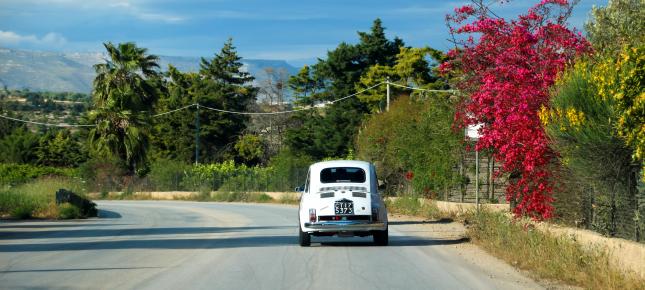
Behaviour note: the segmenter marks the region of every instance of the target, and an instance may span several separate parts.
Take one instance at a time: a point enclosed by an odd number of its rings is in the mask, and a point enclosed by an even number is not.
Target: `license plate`
[[[338,215],[353,215],[354,211],[353,202],[349,201],[346,202],[344,201],[340,202],[335,202],[335,214]]]

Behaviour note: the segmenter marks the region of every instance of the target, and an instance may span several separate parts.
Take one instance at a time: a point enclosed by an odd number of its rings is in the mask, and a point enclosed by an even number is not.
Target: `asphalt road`
[[[294,206],[157,201],[99,201],[100,218],[75,221],[0,221],[0,288],[7,289],[301,289],[513,289],[541,288],[539,285],[492,258],[477,263],[468,258],[469,253],[458,248],[465,241],[459,238],[447,239],[436,233],[425,232],[423,227],[412,222],[391,222],[390,227],[390,246],[384,247],[373,246],[370,238],[313,238],[311,247],[303,248],[297,245],[297,210]]]

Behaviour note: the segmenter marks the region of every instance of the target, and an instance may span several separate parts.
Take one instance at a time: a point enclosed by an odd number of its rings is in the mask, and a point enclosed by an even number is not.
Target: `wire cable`
[[[196,104],[191,104],[177,109],[166,112],[153,115],[152,117],[157,117],[165,115],[179,111],[194,106],[198,105]]]
[[[0,115],[0,117],[6,119],[25,123],[39,125],[51,127],[93,127],[96,125],[90,124],[61,124],[47,123],[25,120],[14,118],[2,115]]]
[[[444,90],[426,89],[420,88],[407,86],[390,82],[389,84],[393,86],[405,88],[413,90],[423,91],[430,92],[443,92],[456,93],[459,91],[457,90]]]
[[[195,106],[209,110],[214,111],[231,114],[248,115],[267,115],[286,114],[314,109],[318,108],[314,106],[297,109],[274,112],[244,112],[220,109],[209,107],[195,103],[177,109],[153,115],[152,117],[158,117],[184,110]],[[455,93],[459,91],[455,90],[441,90],[425,89],[407,86],[389,82],[380,82],[362,90],[341,98],[327,102],[327,104],[333,104],[358,95],[364,92],[384,84],[389,84],[393,86],[405,88],[413,90],[432,92],[444,92]],[[31,124],[53,127],[92,127],[97,126],[92,124],[58,124],[38,122],[14,118],[2,115],[0,115],[1,118]]]
[[[210,110],[219,112],[232,114],[249,115],[271,115],[291,113],[296,112],[314,109],[316,108],[315,106],[299,109],[282,111],[274,112],[245,112],[233,111],[208,107],[203,105],[199,105],[200,108],[204,108]],[[384,84],[384,82],[379,83],[372,86],[350,95],[328,102],[330,105],[335,103],[357,95],[380,85]]]

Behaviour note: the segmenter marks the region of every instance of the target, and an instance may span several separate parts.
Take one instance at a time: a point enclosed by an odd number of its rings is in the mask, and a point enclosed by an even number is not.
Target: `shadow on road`
[[[265,247],[289,245],[295,245],[298,238],[294,235],[286,236],[257,236],[226,238],[207,238],[173,239],[131,240],[103,241],[76,242],[58,243],[24,244],[12,245],[0,245],[0,252],[32,252],[55,251],[105,250],[124,249],[206,249],[233,248],[258,247]]]
[[[450,218],[441,218],[441,219],[429,221],[389,221],[388,224],[391,225],[408,225],[427,224],[446,224],[454,222],[454,220]]]
[[[82,221],[75,221],[72,223],[66,223],[58,221],[48,222],[44,224],[40,221],[17,221],[13,222],[0,223],[0,233],[2,234],[7,233],[2,229],[19,228],[29,229],[50,228],[65,228],[80,227],[103,226],[114,226],[129,225],[131,224],[97,223],[91,223],[91,220],[85,220],[88,222]],[[1,235],[0,239],[2,239]]]
[[[0,271],[0,274],[11,273],[28,273],[49,272],[55,272],[78,271],[96,271],[119,270],[126,270],[149,269],[153,269],[164,268],[162,267],[103,267],[99,268],[81,268],[59,269],[42,269],[20,270],[16,270]]]
[[[469,239],[464,237],[455,239],[433,239],[413,237],[390,237],[389,246],[392,247],[428,246],[445,245],[450,245],[464,243],[469,241]],[[349,242],[340,240],[339,242],[333,241],[325,241],[319,244],[322,246],[343,247],[367,247],[377,246],[371,242],[365,241],[355,241]],[[311,242],[314,243],[315,241]]]
[[[98,209],[98,217],[100,218],[113,219],[120,218],[123,216],[117,212],[112,211],[103,209]]]
[[[259,236],[249,236],[226,238],[202,238],[180,239],[149,239],[100,241],[53,243],[25,244],[7,245],[0,245],[0,252],[29,252],[62,251],[99,250],[132,249],[209,249],[232,248],[270,247],[281,246],[297,246],[297,237],[294,235],[261,235]],[[403,247],[448,245],[461,243],[469,241],[465,238],[461,238],[452,240],[441,240],[413,237],[390,237],[390,247]],[[325,241],[320,244],[324,246],[343,247],[353,247],[374,246],[372,242],[359,241],[355,241],[348,242],[338,238],[338,241]]]
[[[57,230],[49,230],[28,232],[26,231],[5,231],[0,228],[0,240],[35,239],[45,238],[49,239],[62,238],[80,238],[103,237],[126,236],[155,235],[169,235],[167,236],[186,234],[202,234],[232,232],[240,232],[256,230],[269,230],[293,228],[295,226],[251,226],[249,227],[169,227],[147,228],[125,228],[105,229],[105,228],[69,230],[65,229]]]

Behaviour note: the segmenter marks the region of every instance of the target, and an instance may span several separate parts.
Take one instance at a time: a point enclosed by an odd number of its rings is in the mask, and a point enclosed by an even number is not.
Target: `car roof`
[[[325,168],[334,167],[356,167],[365,169],[369,169],[370,165],[370,163],[365,161],[351,160],[334,160],[332,161],[327,161],[319,162],[312,164],[310,168],[315,171],[317,171],[321,170]]]

